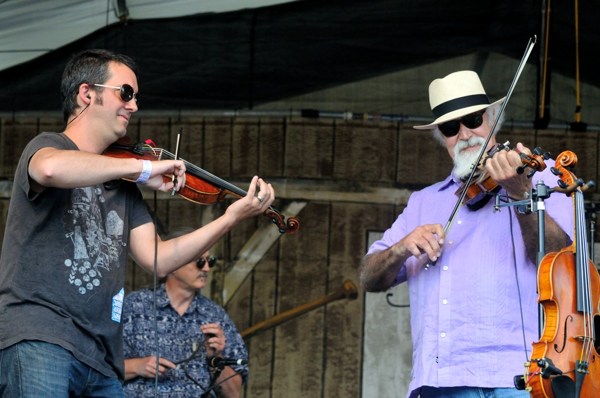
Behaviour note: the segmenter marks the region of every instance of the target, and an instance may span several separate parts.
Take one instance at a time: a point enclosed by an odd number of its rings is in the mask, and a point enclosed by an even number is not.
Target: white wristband
[[[142,160],[142,171],[137,180],[136,179],[136,183],[143,184],[145,184],[149,180],[152,170],[152,164],[150,160]]]

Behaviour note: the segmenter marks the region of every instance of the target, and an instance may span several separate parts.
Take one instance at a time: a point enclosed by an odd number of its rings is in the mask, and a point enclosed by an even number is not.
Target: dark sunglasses
[[[460,129],[460,124],[462,124],[469,129],[473,129],[477,128],[481,126],[483,122],[483,114],[485,113],[485,109],[480,111],[476,112],[466,115],[459,119],[449,121],[438,125],[439,129],[443,135],[449,138],[457,135]]]
[[[138,94],[134,93],[134,91],[133,87],[127,84],[123,84],[122,86],[114,86],[99,84],[93,84],[93,86],[101,87],[110,88],[117,90],[119,90],[120,97],[124,102],[128,102],[132,100],[134,98],[137,104],[138,98]]]
[[[203,268],[205,263],[208,263],[209,268],[213,268],[217,261],[217,258],[213,256],[208,256],[210,257],[201,257],[200,259],[196,260],[196,264],[200,270],[201,269]]]

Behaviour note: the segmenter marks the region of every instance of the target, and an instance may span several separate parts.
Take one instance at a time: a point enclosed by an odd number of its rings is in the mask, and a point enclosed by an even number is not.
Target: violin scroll
[[[531,168],[532,170],[528,175],[529,179],[537,171],[542,171],[546,168],[545,161],[551,158],[550,152],[545,152],[539,147],[535,147],[531,156],[523,153],[520,153],[521,160],[523,164],[517,168],[517,173],[521,174],[525,171],[527,167]]]
[[[272,208],[268,208],[265,212],[264,215],[271,218],[272,222],[276,225],[280,233],[295,233],[299,229],[300,225],[299,220],[295,217],[288,217],[286,222],[284,216]]]
[[[573,151],[566,150],[559,154],[556,160],[556,165],[551,170],[553,174],[559,177],[557,184],[559,185],[552,190],[570,195],[578,189],[583,192],[595,186],[595,181],[588,181],[586,184],[583,179],[576,177],[569,169],[573,168],[577,165],[578,161],[577,155]]]

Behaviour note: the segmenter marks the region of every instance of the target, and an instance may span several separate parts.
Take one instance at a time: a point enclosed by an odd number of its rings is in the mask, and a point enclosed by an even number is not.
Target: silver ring
[[[259,203],[262,203],[264,199],[262,197],[258,196],[255,197],[258,199]]]

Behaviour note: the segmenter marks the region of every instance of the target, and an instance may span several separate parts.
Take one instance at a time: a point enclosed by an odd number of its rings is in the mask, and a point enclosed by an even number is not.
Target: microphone
[[[246,365],[247,361],[246,360],[241,358],[239,359],[228,359],[220,357],[209,357],[207,360],[210,367],[221,369],[225,366],[242,365]]]

